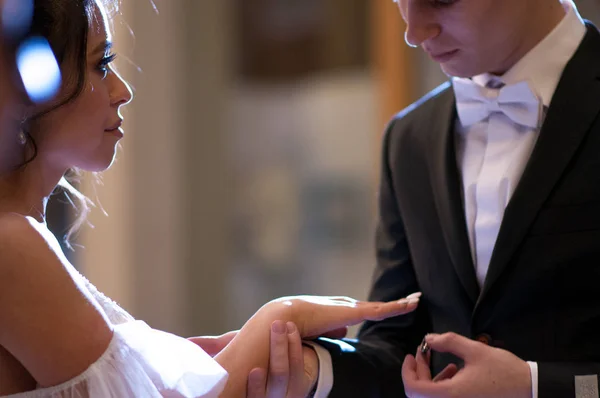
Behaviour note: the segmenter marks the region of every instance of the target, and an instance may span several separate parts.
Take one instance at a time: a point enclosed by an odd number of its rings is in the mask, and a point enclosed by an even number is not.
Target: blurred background
[[[444,74],[417,49],[408,48],[403,41],[404,27],[395,3],[384,0],[122,0],[121,15],[115,18],[115,39],[120,73],[134,86],[136,99],[124,110],[126,135],[114,166],[102,175],[99,183],[93,175],[83,179],[82,189],[97,205],[79,235],[70,258],[93,283],[137,317],[155,327],[183,335],[216,334],[240,327],[264,302],[282,295],[308,294],[349,295],[362,300],[367,295],[374,263],[374,234],[380,137],[391,116],[445,80]],[[57,197],[49,211],[51,227],[61,235],[72,221],[70,207]],[[600,3],[595,0],[576,1],[583,16],[600,23]]]

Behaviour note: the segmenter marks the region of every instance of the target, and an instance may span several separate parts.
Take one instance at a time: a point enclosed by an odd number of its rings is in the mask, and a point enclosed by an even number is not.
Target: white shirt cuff
[[[537,362],[527,362],[530,368],[531,379],[532,389],[532,398],[538,398],[538,367]]]
[[[318,356],[319,362],[319,373],[317,383],[317,388],[313,398],[327,398],[333,386],[333,371],[331,355],[326,349],[311,341],[303,341],[303,343],[313,348]]]

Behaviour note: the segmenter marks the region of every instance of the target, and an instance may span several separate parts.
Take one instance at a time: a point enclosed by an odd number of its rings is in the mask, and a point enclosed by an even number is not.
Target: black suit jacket
[[[401,375],[401,365],[406,354],[413,353],[426,333],[452,331],[471,338],[484,336],[493,345],[506,349],[525,360],[539,362],[539,398],[575,397],[574,376],[600,374],[600,33],[588,23],[587,35],[566,67],[550,105],[538,140],[520,181],[506,209],[483,288],[479,289],[471,256],[462,200],[460,174],[457,166],[453,135],[456,116],[454,95],[449,84],[445,84],[397,116],[390,124],[384,139],[379,200],[380,214],[376,239],[378,260],[370,300],[395,300],[417,291],[424,292],[420,305],[415,314],[363,325],[358,341],[346,341],[351,345],[321,342],[332,354],[335,384],[329,397],[404,397]],[[436,374],[455,358],[433,353],[432,368]]]

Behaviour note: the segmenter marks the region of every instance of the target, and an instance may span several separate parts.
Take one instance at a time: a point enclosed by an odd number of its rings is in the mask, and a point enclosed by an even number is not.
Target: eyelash
[[[459,0],[432,0],[431,2],[432,6],[438,8],[447,7],[452,5],[458,1]]]
[[[457,0],[430,0],[430,3],[435,7],[443,7],[452,5],[457,2],[459,1]],[[394,3],[398,3],[399,0],[393,0]]]
[[[104,78],[107,76],[108,72],[108,65],[114,61],[116,59],[117,55],[116,54],[112,54],[106,56],[101,59],[97,66],[98,71],[99,71],[104,74]]]

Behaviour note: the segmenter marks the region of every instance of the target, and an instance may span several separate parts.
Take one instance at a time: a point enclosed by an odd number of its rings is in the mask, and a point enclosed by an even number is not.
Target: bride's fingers
[[[320,311],[313,311],[312,316],[309,318],[297,323],[300,328],[302,337],[311,337],[320,336],[330,331],[344,327],[358,324],[366,320],[375,321],[379,321],[390,317],[402,315],[414,311],[417,307],[419,302],[419,298],[412,298],[386,303],[366,302],[361,305],[355,306],[331,306]]]
[[[409,295],[397,301],[384,302],[378,301],[380,302],[368,301],[360,301],[356,302],[356,306],[368,307],[371,306],[376,306],[384,304],[390,304],[407,302],[413,299],[418,299],[422,296],[422,292],[417,292]]]
[[[407,302],[413,299],[420,299],[423,293],[417,292],[408,295],[408,296],[402,298],[397,301],[357,301],[356,304],[357,307],[374,307],[379,306],[383,304],[390,304],[392,305],[398,303],[402,303]]]
[[[424,380],[428,381],[432,379],[430,368],[430,356],[431,352],[429,350],[425,353],[422,352],[422,344],[417,349],[417,351],[415,355],[415,359],[417,364],[417,376],[419,380]]]
[[[305,372],[304,371],[304,360],[302,342],[296,326],[291,322],[287,322],[288,342],[289,370],[289,380],[286,398],[296,398],[304,396],[303,392]]]
[[[413,293],[407,296],[406,299],[419,298],[423,295],[422,294],[421,292],[417,292]]]
[[[360,301],[349,297],[343,296],[334,296],[329,298],[334,301],[338,301],[343,303],[354,304],[359,304],[360,302]]]
[[[388,318],[405,314],[414,311],[417,307],[420,299],[417,297],[413,297],[409,299],[405,298],[397,301],[384,303],[385,302],[364,302],[363,305],[356,307],[356,315],[348,325],[356,324],[366,320],[375,321],[379,321]]]
[[[364,320],[379,321],[384,319],[409,313],[413,311],[417,308],[419,301],[419,297],[413,297],[409,299],[402,299],[396,302],[380,303],[369,303],[361,308],[361,316]]]

